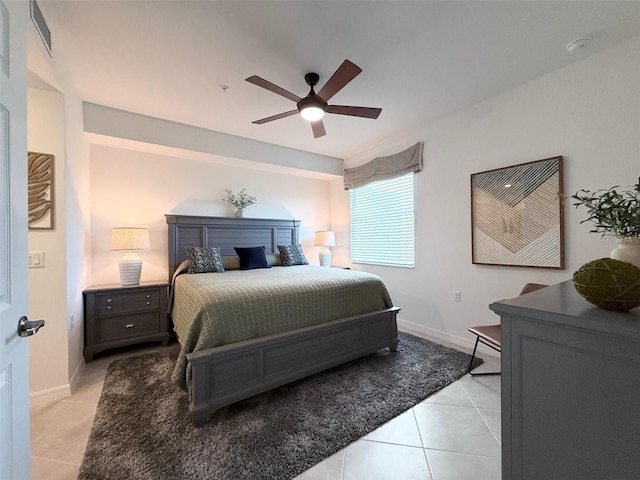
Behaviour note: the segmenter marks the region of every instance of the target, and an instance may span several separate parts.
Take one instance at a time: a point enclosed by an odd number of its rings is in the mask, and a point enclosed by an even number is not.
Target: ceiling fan
[[[319,80],[319,75],[315,73],[307,73],[304,78],[306,82],[311,88],[307,96],[302,98],[256,75],[249,77],[246,81],[261,87],[296,102],[297,108],[289,111],[254,121],[253,124],[262,124],[300,113],[303,118],[310,121],[315,139],[326,135],[322,117],[327,113],[360,117],[364,118],[377,119],[383,109],[378,108],[336,105],[327,105],[329,100],[359,74],[363,71],[349,60],[345,60],[324,85],[317,94],[314,89]]]

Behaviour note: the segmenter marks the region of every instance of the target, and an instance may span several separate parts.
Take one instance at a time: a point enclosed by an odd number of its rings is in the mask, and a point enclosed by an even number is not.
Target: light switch
[[[33,252],[29,252],[28,257],[28,264],[29,268],[42,268],[45,266],[44,255],[44,251],[35,251]]]

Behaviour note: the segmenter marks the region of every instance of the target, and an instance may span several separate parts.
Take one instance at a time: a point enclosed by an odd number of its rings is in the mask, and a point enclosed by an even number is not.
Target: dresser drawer
[[[150,312],[124,316],[98,319],[94,323],[97,336],[103,342],[142,335],[161,332],[158,313]]]
[[[99,294],[96,299],[97,315],[102,316],[117,315],[125,313],[133,313],[139,311],[145,311],[157,309],[159,306],[159,294],[157,289],[149,289],[145,290],[139,290],[123,292],[112,292],[108,294]]]

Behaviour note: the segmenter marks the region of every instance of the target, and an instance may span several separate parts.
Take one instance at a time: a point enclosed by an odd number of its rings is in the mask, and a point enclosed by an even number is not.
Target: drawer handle
[[[110,299],[109,297],[107,300],[108,303],[111,303],[112,301],[111,297]]]
[[[152,303],[150,302],[146,302],[146,305],[150,305]]]
[[[128,324],[124,327],[128,329],[135,327],[134,326],[133,322],[132,324]]]
[[[152,295],[148,294],[147,293],[146,298],[150,298],[151,296]]]
[[[112,307],[110,304],[108,307],[107,305],[107,310],[113,309],[112,308]]]

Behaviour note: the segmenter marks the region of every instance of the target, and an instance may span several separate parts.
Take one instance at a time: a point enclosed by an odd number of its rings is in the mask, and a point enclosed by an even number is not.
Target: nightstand
[[[168,346],[169,334],[167,327],[167,282],[142,282],[137,286],[122,286],[117,284],[92,286],[83,291],[84,307],[84,346],[83,355],[87,363],[93,360],[94,354],[111,348],[151,341],[161,341],[164,346]]]

